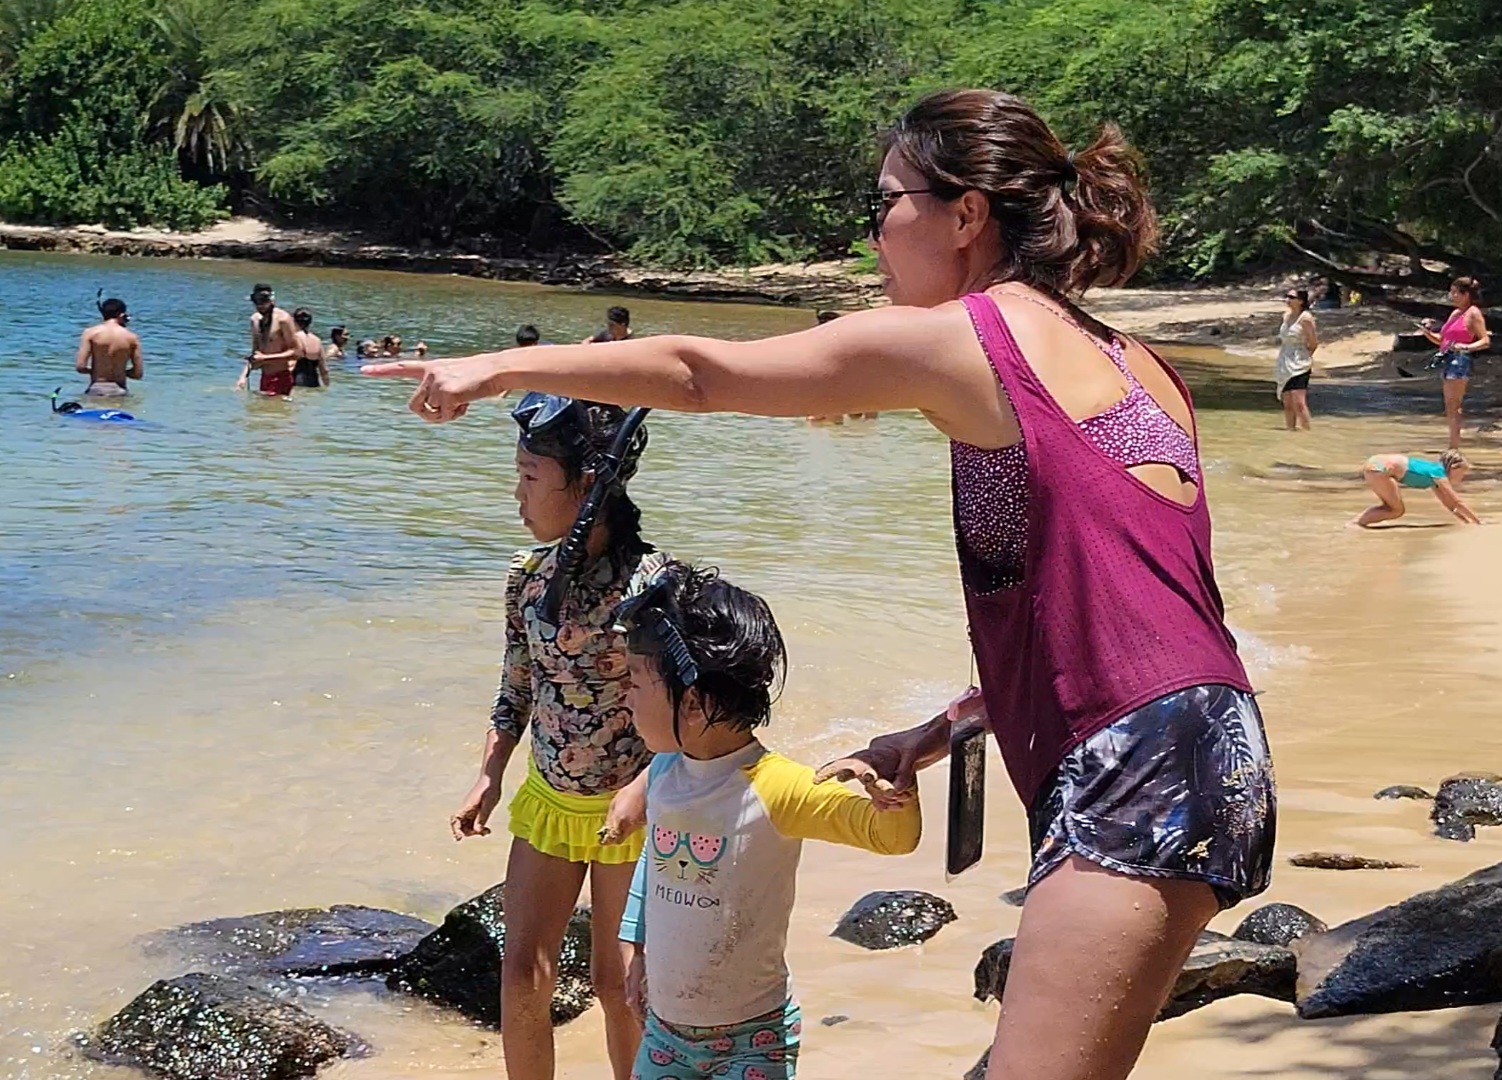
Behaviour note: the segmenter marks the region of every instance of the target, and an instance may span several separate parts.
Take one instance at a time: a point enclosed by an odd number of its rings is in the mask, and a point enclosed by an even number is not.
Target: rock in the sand
[[[990,1048],[988,1047],[983,1053],[975,1065],[963,1075],[962,1080],[985,1080],[988,1068]]]
[[[1319,934],[1304,936],[1291,946],[1298,959],[1298,1012],[1305,1018],[1433,1009],[1502,1001],[1502,863]]]
[[[151,935],[145,942],[148,953],[176,955],[188,964],[231,974],[320,975],[333,976],[385,973],[394,968],[397,958],[411,951],[434,928],[432,924],[411,916],[363,906],[337,905],[327,909],[295,909],[204,921]]]
[[[1204,933],[1196,944],[1175,983],[1169,999],[1157,1017],[1159,1021],[1179,1016],[1226,997],[1248,994],[1290,1002],[1294,1001],[1296,963],[1294,954],[1286,948]]]
[[[1243,920],[1232,935],[1235,939],[1265,945],[1286,947],[1294,941],[1310,933],[1322,932],[1328,929],[1325,923],[1310,913],[1294,905],[1279,903],[1272,903],[1256,909]]]
[[[1363,870],[1416,869],[1416,865],[1405,863],[1364,857],[1343,853],[1311,852],[1290,857],[1289,862],[1296,867],[1335,870]]]
[[[1009,906],[1020,907],[1024,905],[1028,891],[1028,887],[1026,885],[1002,894],[1000,898],[1003,903]]]
[[[823,1017],[820,1022],[822,1026],[829,1027],[834,1027],[849,1021],[851,1017],[841,1014]]]
[[[1251,994],[1287,1001],[1294,999],[1295,961],[1293,953],[1284,948],[1234,939],[1207,931],[1200,938],[1176,981],[1170,999],[1158,1016],[1159,1021],[1178,1016],[1225,997],[1241,994]],[[990,946],[983,954],[974,972],[975,997],[982,1001],[1001,998],[1009,971],[1014,940],[1006,939]]]
[[[504,882],[451,910],[440,927],[422,940],[410,954],[401,958],[387,980],[388,987],[444,1003],[483,1023],[498,1027],[500,974],[505,942]],[[571,1021],[587,1010],[594,996],[590,973],[590,911],[579,907],[569,920],[558,965],[557,982],[550,1011],[554,1025]]]
[[[1373,797],[1378,800],[1394,800],[1405,799],[1427,801],[1434,799],[1434,795],[1423,788],[1411,785],[1393,785],[1376,792]]]
[[[925,942],[958,917],[952,905],[941,897],[917,890],[874,891],[859,899],[840,920],[831,935],[870,950],[890,949]]]
[[[352,1036],[320,1021],[299,1006],[228,976],[193,973],[153,984],[84,1042],[84,1053],[97,1060],[144,1069],[174,1080],[292,1080],[313,1075],[323,1063],[364,1050]]]
[[[1493,774],[1456,776],[1445,780],[1436,794],[1431,815],[1436,827],[1436,835],[1446,839],[1468,841],[1474,838],[1474,831],[1477,826],[1491,826],[1502,824],[1502,778]]]

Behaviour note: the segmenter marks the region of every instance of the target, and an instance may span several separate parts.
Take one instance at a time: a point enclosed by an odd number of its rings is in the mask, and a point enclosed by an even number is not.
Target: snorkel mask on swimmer
[[[640,456],[648,443],[648,432],[642,425],[650,409],[639,406],[618,417],[618,408],[551,394],[528,392],[510,414],[521,428],[520,445],[530,454],[576,464],[595,476],[574,522],[558,549],[556,569],[538,610],[544,621],[556,625],[563,598],[585,562],[588,541],[607,498],[634,477]],[[607,449],[601,452],[592,436],[603,436],[613,425],[617,429]]]

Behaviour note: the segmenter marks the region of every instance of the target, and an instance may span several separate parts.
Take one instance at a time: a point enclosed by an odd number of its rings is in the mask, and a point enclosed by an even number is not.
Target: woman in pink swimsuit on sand
[[[670,334],[594,347],[511,350],[452,360],[372,364],[367,373],[421,379],[408,407],[430,423],[457,419],[477,400],[521,388],[687,411],[809,416],[915,408],[951,440],[955,531],[979,687],[953,710],[957,719],[985,719],[995,734],[1032,828],[1032,871],[987,1071],[988,1080],[1120,1080],[1132,1071],[1154,1019],[1202,928],[1220,910],[1267,888],[1276,802],[1262,723],[1224,618],[1211,560],[1210,530],[1189,396],[1174,372],[1146,347],[1082,312],[1072,301],[1091,287],[1125,283],[1154,246],[1157,225],[1133,152],[1110,125],[1087,148],[1071,153],[1026,102],[988,89],[935,92],[916,103],[887,135],[877,189],[869,194],[869,226],[891,307],[855,312],[801,333],[742,343]],[[861,779],[879,802],[910,798],[916,769],[947,756],[952,725],[947,711],[919,728],[887,736],[820,773]]]
[[[1449,291],[1449,299],[1455,308],[1439,332],[1435,332],[1432,320],[1426,320],[1420,325],[1426,337],[1441,350],[1444,357],[1442,376],[1443,398],[1449,433],[1449,449],[1459,449],[1462,418],[1462,404],[1473,368],[1473,353],[1490,348],[1490,332],[1480,306],[1482,299],[1480,282],[1473,277],[1459,277],[1454,280]]]

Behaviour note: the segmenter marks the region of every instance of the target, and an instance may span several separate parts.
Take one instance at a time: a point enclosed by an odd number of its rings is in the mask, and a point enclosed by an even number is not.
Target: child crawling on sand
[[[645,1033],[632,1076],[638,1080],[708,1075],[733,1080],[793,1080],[800,1041],[801,1013],[791,994],[785,948],[803,839],[820,839],[884,854],[906,854],[916,849],[922,822],[917,801],[880,811],[869,799],[836,784],[815,784],[813,770],[765,749],[753,730],[768,722],[772,700],[785,668],[784,643],[766,602],[710,573],[671,561],[653,574],[639,593],[618,606],[615,618],[627,636],[631,709],[639,735],[656,754],[648,770],[646,839],[619,934],[631,950],[627,994],[645,1010]]]
[[[1461,521],[1470,524],[1480,524],[1479,520],[1455,491],[1470,469],[1470,463],[1459,450],[1446,450],[1437,462],[1415,456],[1399,454],[1378,454],[1368,459],[1363,468],[1364,480],[1381,502],[1365,510],[1352,524],[1365,527],[1400,518],[1407,512],[1401,492],[1403,488],[1433,490],[1439,501]]]

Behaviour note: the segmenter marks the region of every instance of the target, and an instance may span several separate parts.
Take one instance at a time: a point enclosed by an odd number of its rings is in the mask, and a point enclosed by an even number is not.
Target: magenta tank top
[[[1009,469],[957,468],[954,474],[956,528],[971,640],[988,715],[1014,785],[1027,806],[1067,751],[1130,711],[1179,689],[1202,684],[1224,684],[1251,691],[1225,620],[1211,560],[1211,528],[1201,483],[1194,502],[1185,506],[1141,482],[1059,406],[1026,363],[994,300],[983,293],[963,298],[982,346],[1018,418],[1026,460],[1025,539],[1020,582],[998,582],[974,554],[978,528],[1002,524],[1017,501],[1001,482]],[[1185,397],[1189,395],[1175,373],[1164,365]]]
[[[1440,333],[1441,349],[1448,349],[1457,344],[1471,344],[1475,339],[1470,332],[1466,324],[1465,320],[1468,309],[1456,309],[1447,320]]]

